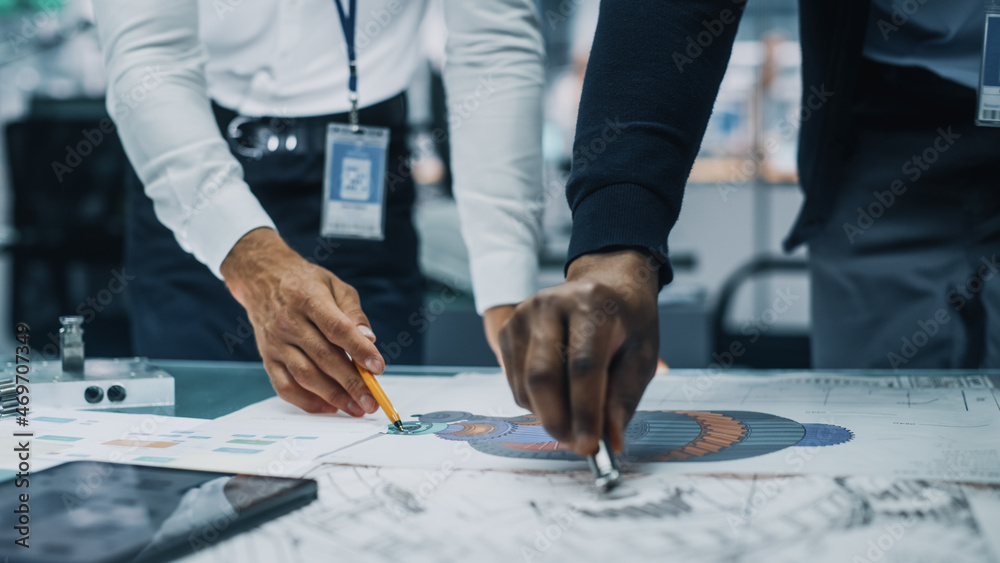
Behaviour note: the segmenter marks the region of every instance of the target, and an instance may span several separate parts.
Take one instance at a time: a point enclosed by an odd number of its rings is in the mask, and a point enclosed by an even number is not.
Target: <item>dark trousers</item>
[[[258,160],[239,155],[246,182],[276,225],[284,240],[305,258],[328,269],[358,290],[363,308],[380,343],[397,341],[398,334],[406,333],[408,346],[392,347],[393,354],[382,353],[388,364],[422,364],[422,337],[408,322],[421,306],[423,289],[417,261],[417,240],[411,217],[415,189],[409,177],[396,177],[387,191],[386,236],[384,241],[323,238],[319,233],[324,155],[321,134],[300,134],[299,150],[269,153]],[[136,277],[130,290],[133,349],[137,355],[159,358],[256,361],[260,358],[246,313],[230,294],[224,284],[202,264],[180,248],[173,234],[156,219],[151,202],[133,171],[130,182],[126,239],[126,270]],[[391,127],[391,140],[388,163],[393,171],[406,157],[406,97],[401,95],[360,111],[361,124]],[[324,130],[322,122],[347,122],[347,113],[317,118],[269,120],[281,134],[297,129]],[[237,114],[216,105],[216,116],[222,133]]]
[[[809,240],[812,298],[812,358],[816,368],[957,368],[1000,367],[1000,129],[974,126],[975,91],[939,78],[928,71],[893,67],[867,62],[861,70],[865,89],[859,93],[854,114],[857,148],[844,164],[837,201],[821,234]]]

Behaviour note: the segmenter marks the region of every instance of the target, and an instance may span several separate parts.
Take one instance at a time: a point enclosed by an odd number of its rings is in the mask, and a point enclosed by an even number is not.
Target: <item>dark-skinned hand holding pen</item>
[[[583,457],[596,454],[602,434],[606,435],[612,449],[620,454],[624,446],[624,431],[656,369],[658,353],[657,278],[656,263],[650,255],[635,249],[580,256],[570,264],[565,283],[542,291],[520,304],[501,330],[501,346],[506,374],[517,404],[537,415],[545,429],[555,438]]]

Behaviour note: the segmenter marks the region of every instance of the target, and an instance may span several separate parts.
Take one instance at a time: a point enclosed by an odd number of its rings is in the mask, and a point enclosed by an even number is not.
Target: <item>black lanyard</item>
[[[349,14],[345,12],[341,0],[334,0],[336,5],[347,47],[347,52],[349,63],[349,99],[351,103],[350,123],[353,129],[358,130],[358,120],[357,69],[357,64],[355,42],[356,18],[356,10],[357,0],[348,0]]]

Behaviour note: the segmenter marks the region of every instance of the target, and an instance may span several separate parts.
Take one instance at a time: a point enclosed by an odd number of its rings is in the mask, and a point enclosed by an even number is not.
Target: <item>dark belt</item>
[[[883,64],[863,57],[858,72],[858,89],[852,104],[854,123],[857,128],[872,129],[891,129],[912,130],[916,128],[927,128],[932,131],[942,124],[963,125],[972,126],[976,115],[976,90],[939,76],[931,71],[920,67],[905,67]]]
[[[319,116],[289,117],[271,116],[247,117],[213,102],[213,110],[222,132],[234,154],[248,159],[259,160],[267,156],[292,153],[304,154],[315,153],[321,154],[324,150],[328,123],[348,123],[350,115],[346,112]],[[400,133],[405,129],[407,116],[405,92],[384,101],[359,110],[359,120],[364,125],[388,127],[393,130],[390,138],[395,141],[404,139]]]

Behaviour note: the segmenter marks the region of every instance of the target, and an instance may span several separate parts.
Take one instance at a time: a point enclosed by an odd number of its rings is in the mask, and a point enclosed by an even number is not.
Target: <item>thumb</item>
[[[385,362],[374,343],[376,339],[369,320],[363,311],[357,291],[351,286],[336,280],[332,288],[337,305],[345,319],[344,323],[348,328],[346,341],[341,345],[354,361],[362,365],[374,374],[381,374],[384,369]]]

